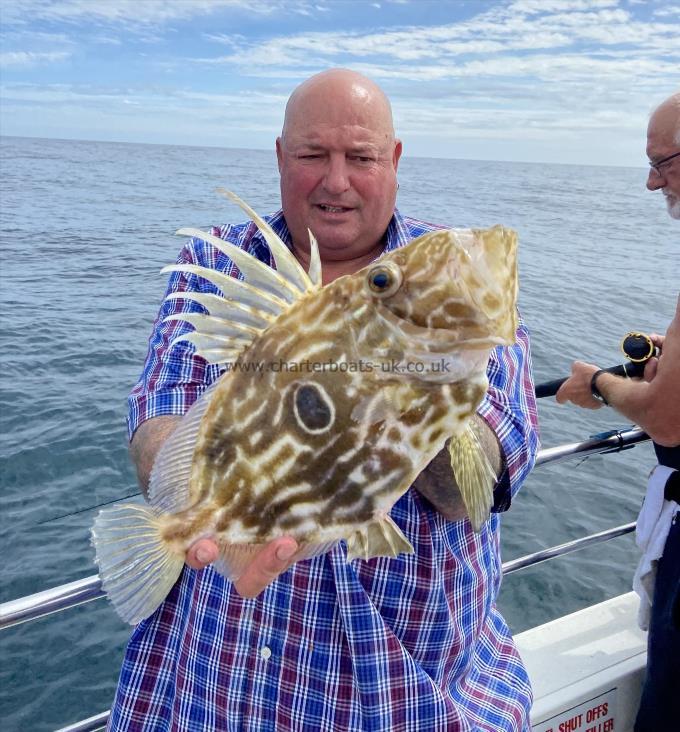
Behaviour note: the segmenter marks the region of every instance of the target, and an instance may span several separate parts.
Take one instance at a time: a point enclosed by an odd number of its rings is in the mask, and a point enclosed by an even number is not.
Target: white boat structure
[[[594,605],[515,635],[515,640],[526,665],[534,688],[534,702],[531,717],[532,732],[632,732],[640,697],[646,664],[646,635],[637,626],[638,597],[631,592]],[[98,576],[94,575],[65,585],[0,604],[0,629],[29,621],[104,597]],[[598,453],[617,452],[649,439],[645,433],[635,427],[601,435],[582,442],[540,450],[537,465]],[[507,562],[502,566],[505,574],[632,532],[636,528],[633,522]],[[106,711],[62,728],[58,732],[91,732],[105,728],[110,712]]]

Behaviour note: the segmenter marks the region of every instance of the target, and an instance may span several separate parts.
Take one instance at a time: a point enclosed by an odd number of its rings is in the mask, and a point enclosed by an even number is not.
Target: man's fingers
[[[653,333],[649,335],[650,339],[654,345],[660,350],[662,350],[665,338],[665,336],[659,334]]]
[[[236,591],[245,598],[253,598],[260,594],[265,588],[269,584],[288,568],[291,559],[298,549],[297,543],[291,537],[284,537],[275,541],[271,542],[260,551],[251,562],[241,577],[235,584]],[[216,543],[210,539],[201,539],[194,543],[186,552],[185,563],[194,569],[202,569],[216,560],[219,555],[219,549]]]
[[[592,397],[590,389],[590,383],[592,376],[598,369],[596,365],[580,361],[574,361],[572,364],[570,377],[560,386],[555,396],[557,403],[562,404],[570,401],[577,405],[585,408],[596,409],[603,405]]]
[[[191,545],[187,551],[185,559],[185,563],[194,569],[201,569],[213,562],[219,557],[219,549],[216,543],[209,539],[201,539]]]
[[[235,588],[240,595],[246,598],[253,598],[258,595],[289,566],[290,560],[296,552],[298,547],[294,539],[288,537],[271,542],[256,555],[244,573],[235,583]]]
[[[644,371],[643,377],[646,382],[652,381],[656,374],[658,367],[658,358],[653,357],[646,363]]]
[[[562,404],[566,403],[568,400],[567,392],[568,386],[566,390],[564,386],[568,383],[565,381],[558,390],[555,395],[555,399],[557,403]]]

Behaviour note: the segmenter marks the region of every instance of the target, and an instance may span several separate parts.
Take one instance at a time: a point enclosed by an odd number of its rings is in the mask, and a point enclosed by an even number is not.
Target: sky
[[[0,135],[268,149],[280,131],[286,99],[296,85],[315,72],[339,65],[367,74],[384,88],[392,102],[396,129],[408,156],[632,166],[645,165],[645,133],[649,114],[655,105],[680,88],[680,3],[667,0],[368,0],[0,0]]]

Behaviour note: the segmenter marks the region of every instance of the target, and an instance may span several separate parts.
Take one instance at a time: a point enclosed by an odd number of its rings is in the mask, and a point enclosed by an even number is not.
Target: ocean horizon
[[[132,140],[104,140],[92,138],[74,138],[52,137],[47,138],[34,136],[6,135],[0,134],[0,139],[32,140],[61,142],[90,143],[118,145],[136,145],[173,148],[181,148],[205,150],[224,150],[238,152],[269,152],[274,153],[274,147],[273,142],[271,147],[251,148],[235,147],[220,145],[197,145],[177,144]],[[623,168],[631,170],[638,170],[647,171],[647,167],[643,163],[639,166],[621,165],[607,165],[584,163],[514,160],[505,160],[470,158],[419,156],[410,156],[407,149],[403,152],[405,157],[421,160],[442,160],[470,162],[490,162],[514,164],[568,166],[573,166],[599,168]]]

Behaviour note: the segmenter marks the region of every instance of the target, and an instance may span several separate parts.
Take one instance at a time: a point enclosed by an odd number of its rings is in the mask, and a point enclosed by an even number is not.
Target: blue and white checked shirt
[[[156,612],[136,628],[128,646],[109,723],[109,730],[245,731],[350,732],[527,731],[532,691],[509,631],[495,604],[501,581],[498,513],[494,512],[479,534],[474,534],[468,521],[448,522],[412,487],[394,506],[390,514],[416,549],[413,555],[347,562],[344,542],[328,553],[296,564],[254,599],[241,599],[228,581],[209,567],[199,572],[186,567],[173,590]],[[539,444],[527,329],[521,323],[514,346],[494,350],[489,368],[490,390],[478,411],[499,436],[506,467],[496,491],[496,511],[505,509],[532,467]],[[143,421],[154,416],[183,413],[219,373],[184,344],[167,348],[184,323],[160,323],[170,312],[201,308],[181,299],[164,303],[152,334],[145,370],[130,397],[129,434]],[[213,229],[213,233],[240,246],[271,266],[269,249],[253,223]],[[238,275],[231,261],[201,240],[190,240],[177,261],[213,267]],[[441,227],[403,217],[396,210],[386,235],[386,250],[396,249],[421,234]],[[196,276],[173,274],[167,291],[192,289],[215,292],[213,285]],[[267,220],[284,241],[291,240],[281,211]]]

